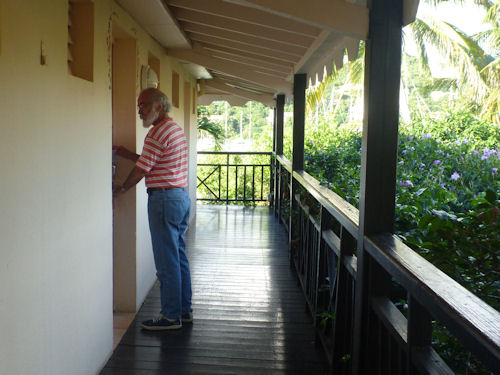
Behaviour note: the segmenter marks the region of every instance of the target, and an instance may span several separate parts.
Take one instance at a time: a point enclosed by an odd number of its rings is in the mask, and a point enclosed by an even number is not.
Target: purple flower
[[[457,145],[460,145],[461,144],[461,140],[458,140],[454,142],[456,146]]]
[[[412,152],[413,151],[415,150],[415,147],[412,147],[410,148]]]
[[[407,150],[403,150],[402,153],[403,155],[407,153]]]
[[[478,151],[474,150],[473,154],[476,155],[480,154],[479,153]]]
[[[492,168],[492,174],[496,174],[498,172],[498,168],[494,167],[496,168]]]
[[[425,132],[422,136],[422,139],[425,139],[432,138],[432,135],[429,133],[426,134]]]
[[[413,186],[413,184],[410,180],[407,180],[400,182],[400,186],[403,186],[408,187]]]
[[[439,165],[443,163],[439,160],[434,160],[433,163],[433,165]]]
[[[398,162],[399,165],[403,165],[404,163],[404,161],[402,161]]]
[[[420,163],[420,167],[422,168],[426,166],[425,165],[424,163]]]
[[[439,184],[440,187],[445,188],[445,184],[443,183]]]
[[[414,137],[411,133],[409,136],[409,140],[413,140],[414,138]]]
[[[459,179],[460,177],[460,176],[456,171],[451,175],[451,179],[455,181]]]
[[[450,155],[451,154],[447,153],[446,155],[447,159]]]

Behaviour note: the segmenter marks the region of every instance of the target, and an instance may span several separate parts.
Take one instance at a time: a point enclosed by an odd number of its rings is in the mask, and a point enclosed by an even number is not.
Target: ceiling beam
[[[254,24],[304,35],[316,37],[322,31],[317,27],[278,16],[256,9],[248,8],[218,0],[203,1],[197,0],[167,0],[168,6],[194,10],[210,14],[217,15]]]
[[[230,31],[241,33],[292,45],[306,48],[314,41],[315,37],[306,36],[265,26],[248,23],[237,20],[189,10],[178,8],[174,8],[175,10],[174,14],[177,20],[189,22],[224,29]]]
[[[181,22],[180,24],[183,30],[190,33],[199,34],[216,37],[254,46],[256,46],[274,51],[278,51],[292,55],[294,55],[300,58],[307,48],[289,45],[267,39],[225,30],[219,28],[202,25],[189,22]]]
[[[211,36],[204,35],[200,34],[188,33],[188,37],[193,41],[202,42],[230,48],[237,51],[242,51],[252,53],[258,56],[269,57],[280,60],[284,63],[293,63],[297,62],[300,58],[298,56],[289,54],[281,51],[277,51],[237,42],[229,40]]]
[[[246,6],[250,9],[257,9],[268,12],[297,21],[302,22],[318,27],[344,33],[365,40],[368,38],[369,15],[369,9],[364,6],[357,5],[340,0],[253,0],[225,0],[231,3]]]
[[[238,77],[246,81],[253,82],[272,89],[278,92],[283,92],[287,93],[291,92],[292,84],[280,78],[272,77],[259,73],[253,71],[243,66],[230,62],[199,53],[198,51],[183,49],[166,49],[167,54],[178,59],[204,66],[209,69],[217,71],[232,76]]]
[[[206,81],[206,86],[214,88],[218,90],[224,91],[249,100],[260,102],[267,105],[271,105],[274,104],[274,96],[270,94],[259,94],[247,91],[234,87],[228,85],[225,81],[216,78]]]
[[[270,74],[274,74],[286,76],[291,73],[291,69],[283,67],[279,67],[275,65],[269,64],[261,60],[248,58],[243,58],[240,56],[219,51],[214,51],[206,50],[209,55],[219,58],[235,62],[242,64],[247,65],[252,69],[259,71],[259,70],[268,72]]]
[[[222,46],[206,43],[193,42],[193,47],[195,50],[197,46],[201,46],[203,49],[216,52],[223,52],[237,56],[246,59],[250,59],[255,60],[278,67],[280,67],[289,71],[293,70],[294,63],[289,61],[285,61],[265,56],[258,56],[255,54],[250,52],[238,50],[233,49]]]

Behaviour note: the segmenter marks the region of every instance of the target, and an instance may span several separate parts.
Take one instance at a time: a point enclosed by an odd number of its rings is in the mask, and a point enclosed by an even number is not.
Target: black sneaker
[[[146,330],[158,331],[179,329],[183,326],[179,319],[172,320],[165,317],[161,315],[159,317],[149,320],[142,322],[141,327]]]
[[[182,312],[181,319],[182,323],[193,323],[193,313],[191,312]]]

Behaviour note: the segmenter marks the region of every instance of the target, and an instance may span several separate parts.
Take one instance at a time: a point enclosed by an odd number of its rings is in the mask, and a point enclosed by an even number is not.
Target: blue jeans
[[[170,319],[180,319],[182,312],[191,311],[191,303],[192,291],[189,265],[185,249],[185,231],[187,227],[190,211],[190,199],[185,189],[171,189],[167,190],[155,190],[148,193],[148,214],[154,257],[158,278],[160,282],[161,306],[161,314]]]

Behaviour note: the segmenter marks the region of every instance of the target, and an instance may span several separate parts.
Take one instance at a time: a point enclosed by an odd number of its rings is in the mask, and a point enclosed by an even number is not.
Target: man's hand
[[[115,153],[117,155],[132,161],[135,162],[137,161],[140,156],[133,152],[122,146],[113,146],[113,150]]]
[[[122,185],[118,186],[115,186],[113,189],[113,199],[117,198],[118,196],[122,194],[126,191]]]

